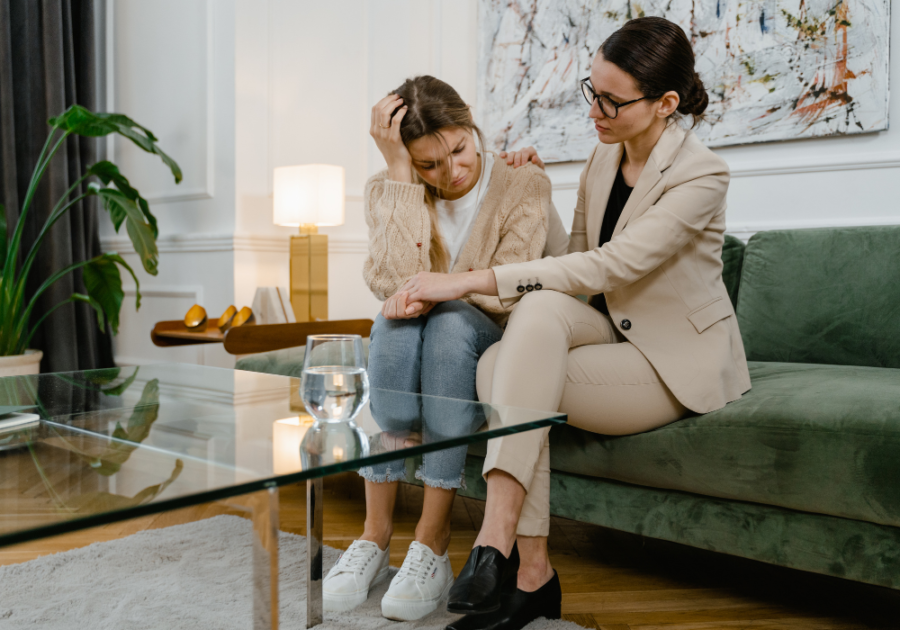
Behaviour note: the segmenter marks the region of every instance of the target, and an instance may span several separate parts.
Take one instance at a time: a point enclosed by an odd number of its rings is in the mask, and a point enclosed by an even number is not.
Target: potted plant
[[[157,222],[146,201],[112,162],[101,161],[89,167],[55,205],[28,252],[21,250],[24,224],[40,181],[51,160],[70,135],[100,137],[116,133],[130,140],[143,150],[158,155],[171,171],[177,184],[183,179],[179,166],[157,146],[157,138],[148,130],[124,115],[92,112],[76,104],[59,116],[49,120],[51,131],[39,157],[24,199],[17,223],[10,233],[7,226],[4,208],[0,204],[0,376],[38,373],[41,352],[28,349],[32,337],[47,317],[64,304],[71,302],[86,302],[96,311],[99,328],[117,334],[120,310],[124,298],[120,267],[128,271],[134,279],[136,287],[136,308],[140,307],[139,281],[133,269],[115,252],[107,252],[85,261],[80,261],[55,272],[40,285],[33,295],[26,297],[26,282],[43,241],[52,226],[75,204],[91,196],[99,197],[102,205],[109,213],[117,232],[124,225],[146,272],[157,275],[158,253],[156,242],[158,235]],[[38,298],[57,280],[79,269],[86,289],[86,294],[76,293],[41,314],[35,310]]]

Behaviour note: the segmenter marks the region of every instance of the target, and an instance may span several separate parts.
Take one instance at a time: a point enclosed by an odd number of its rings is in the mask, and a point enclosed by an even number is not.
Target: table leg
[[[252,556],[252,568],[253,630],[278,630],[279,593],[278,584],[278,549],[279,515],[278,488],[274,486],[253,493],[224,500],[218,503],[250,513],[253,527]]]
[[[307,480],[307,622],[306,627],[311,628],[323,622],[322,582],[323,578],[323,509],[322,502],[323,482],[322,478]]]
[[[279,609],[278,564],[279,507],[277,487],[272,487],[253,494],[253,514],[254,537],[253,552],[254,614],[254,630],[277,630]]]

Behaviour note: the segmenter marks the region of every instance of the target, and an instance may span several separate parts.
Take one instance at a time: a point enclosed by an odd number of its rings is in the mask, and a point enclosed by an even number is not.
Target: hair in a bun
[[[707,108],[709,102],[709,98],[703,82],[698,74],[694,72],[694,80],[688,92],[680,102],[677,111],[682,114],[687,115],[691,115],[696,119],[700,118],[704,113]]]
[[[631,20],[605,40],[600,49],[604,59],[613,63],[634,78],[644,96],[654,99],[662,97],[666,92],[674,91],[678,94],[680,101],[677,112],[683,115],[692,115],[694,125],[701,120],[710,100],[705,87],[694,67],[695,59],[691,45],[683,29],[673,22],[661,17],[648,16]]]

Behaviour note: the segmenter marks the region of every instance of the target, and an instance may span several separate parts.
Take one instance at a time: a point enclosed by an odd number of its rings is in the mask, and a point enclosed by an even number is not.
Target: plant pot
[[[0,377],[11,376],[37,374],[40,372],[40,364],[43,354],[41,350],[26,350],[25,354],[6,356],[0,356]]]

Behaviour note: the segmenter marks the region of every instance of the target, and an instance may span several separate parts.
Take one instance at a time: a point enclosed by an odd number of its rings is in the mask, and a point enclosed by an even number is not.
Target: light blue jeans
[[[423,442],[470,434],[484,421],[480,405],[462,403],[477,400],[475,380],[478,361],[482,354],[502,337],[502,329],[480,310],[462,301],[440,303],[425,316],[406,320],[387,320],[379,313],[371,330],[368,365],[370,387],[370,412],[384,432],[421,431]],[[452,489],[461,487],[467,447],[463,446],[424,454],[422,467],[414,475],[428,486]],[[378,483],[399,481],[407,477],[405,459],[360,468],[359,474],[367,480]],[[457,399],[448,401],[410,396],[409,393]]]

